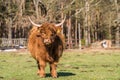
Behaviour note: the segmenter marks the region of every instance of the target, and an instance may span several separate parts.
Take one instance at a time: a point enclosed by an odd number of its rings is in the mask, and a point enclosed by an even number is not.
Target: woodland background
[[[51,22],[57,23],[60,22],[66,15],[66,20],[63,26],[62,25],[63,30],[62,33],[65,34],[66,39],[66,43],[71,47],[71,44],[74,43],[74,47],[78,47],[80,43],[83,46],[89,46],[93,43],[97,41],[100,41],[105,39],[110,40],[113,42],[111,43],[116,45],[114,46],[120,47],[120,1],[118,0],[0,0],[0,38],[8,38],[10,41],[10,39],[19,38],[26,38],[27,40],[29,30],[30,30],[32,26],[29,20],[28,21],[28,16],[36,23],[42,23],[46,21]]]

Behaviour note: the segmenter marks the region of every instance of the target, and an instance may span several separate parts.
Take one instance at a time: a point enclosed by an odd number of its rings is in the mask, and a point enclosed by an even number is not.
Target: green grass
[[[1,52],[0,55],[0,80],[120,80],[120,51],[100,51],[102,52],[96,51],[76,51],[65,51],[62,58],[61,59],[58,66],[57,70],[59,77],[56,79],[52,78],[49,73],[49,67],[47,64],[46,71],[46,78],[41,78],[36,74],[37,70],[37,68],[36,61],[29,55],[31,54],[23,54],[8,52],[10,53],[5,52]]]

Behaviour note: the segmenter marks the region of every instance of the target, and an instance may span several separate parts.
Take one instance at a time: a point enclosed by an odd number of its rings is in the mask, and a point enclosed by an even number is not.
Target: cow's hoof
[[[56,75],[52,75],[53,78],[58,78],[58,76]]]
[[[45,78],[45,76],[40,76],[40,78]]]
[[[45,78],[46,75],[44,74],[40,74],[40,71],[38,69],[37,76],[38,74],[41,78]]]
[[[44,74],[39,74],[40,78],[45,78],[47,76]]]
[[[40,73],[38,69],[37,75],[40,75]]]
[[[54,78],[59,78],[56,76],[51,76]]]
[[[45,78],[45,75],[40,75],[40,78]]]

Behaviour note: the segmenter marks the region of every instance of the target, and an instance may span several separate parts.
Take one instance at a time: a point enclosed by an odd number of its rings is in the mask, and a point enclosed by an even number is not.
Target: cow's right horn
[[[28,17],[30,21],[33,25],[37,27],[41,27],[41,25],[39,24],[34,23],[31,19],[32,18]]]

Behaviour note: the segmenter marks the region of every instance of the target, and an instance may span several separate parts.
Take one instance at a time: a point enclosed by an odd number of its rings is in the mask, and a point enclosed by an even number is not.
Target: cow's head
[[[62,19],[62,22],[58,24],[48,23],[49,22],[45,23],[41,24],[43,25],[35,24],[29,17],[30,22],[36,27],[37,27],[37,31],[38,31],[36,36],[39,37],[41,37],[42,40],[45,45],[49,45],[54,42],[56,35],[60,33],[62,28],[60,26],[64,23],[65,19],[65,17],[63,21]]]

